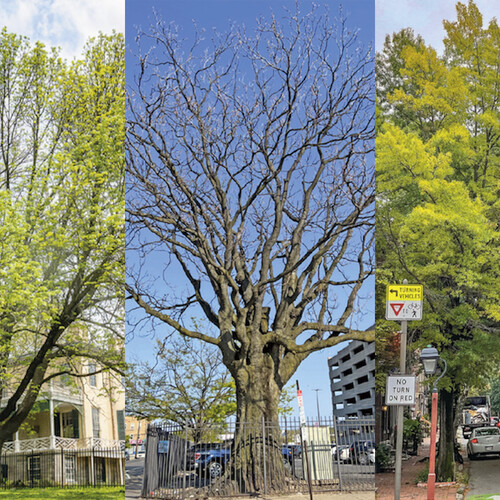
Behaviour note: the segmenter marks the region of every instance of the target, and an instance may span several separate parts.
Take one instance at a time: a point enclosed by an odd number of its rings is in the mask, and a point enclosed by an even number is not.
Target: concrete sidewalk
[[[348,490],[343,492],[313,493],[313,500],[375,500],[375,492],[373,491],[362,492],[358,491],[349,492]],[[268,495],[253,497],[249,498],[257,498],[263,500],[309,500],[310,497],[308,493],[299,493],[297,494],[282,496],[268,496]],[[248,499],[249,497],[239,497],[244,498]]]

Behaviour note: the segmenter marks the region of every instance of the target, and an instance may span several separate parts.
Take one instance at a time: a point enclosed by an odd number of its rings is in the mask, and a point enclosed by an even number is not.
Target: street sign
[[[304,408],[302,390],[297,390],[297,398],[299,409],[300,426],[304,426],[306,423],[305,411]]]
[[[398,375],[396,376],[388,376],[387,379],[385,405],[415,405],[415,395],[416,377],[408,375]]]
[[[411,320],[422,320],[423,298],[423,285],[405,285],[387,284],[386,303],[386,319],[402,321]]]
[[[410,285],[389,284],[387,287],[387,301],[423,301],[423,285]]]

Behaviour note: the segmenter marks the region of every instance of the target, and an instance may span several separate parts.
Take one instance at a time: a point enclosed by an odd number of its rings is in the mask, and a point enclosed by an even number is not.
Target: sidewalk
[[[403,460],[402,468],[401,491],[401,499],[408,500],[427,499],[427,491],[426,487],[420,487],[416,485],[416,479],[420,472],[426,468],[428,461],[420,461],[424,458],[429,456],[429,439],[427,438],[419,448],[417,456],[412,456],[407,460]],[[394,499],[394,488],[395,472],[385,472],[375,474],[375,481],[377,490],[376,497],[377,500],[385,500]],[[435,495],[435,500],[455,500],[457,491],[460,486],[456,485],[439,487],[436,484]]]
[[[313,500],[375,500],[375,493],[372,491],[357,491],[349,492],[345,492],[314,493],[313,494]],[[262,500],[309,500],[309,493],[295,493],[297,494],[282,496],[270,496],[266,495],[254,497]],[[247,499],[249,497],[243,497]]]

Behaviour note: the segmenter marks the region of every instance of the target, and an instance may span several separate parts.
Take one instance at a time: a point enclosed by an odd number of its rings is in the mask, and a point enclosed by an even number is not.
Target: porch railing
[[[83,449],[107,449],[124,450],[125,445],[124,441],[99,438],[83,438],[75,439],[56,436],[46,437],[22,440],[6,442],[2,449],[2,453],[26,452],[56,449],[74,450]]]

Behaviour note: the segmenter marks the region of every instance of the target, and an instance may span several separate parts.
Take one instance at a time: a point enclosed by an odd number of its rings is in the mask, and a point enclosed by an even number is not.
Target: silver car
[[[500,429],[497,427],[480,427],[472,430],[472,432],[467,445],[467,450],[469,459],[474,460],[478,455],[489,454],[500,454]]]

